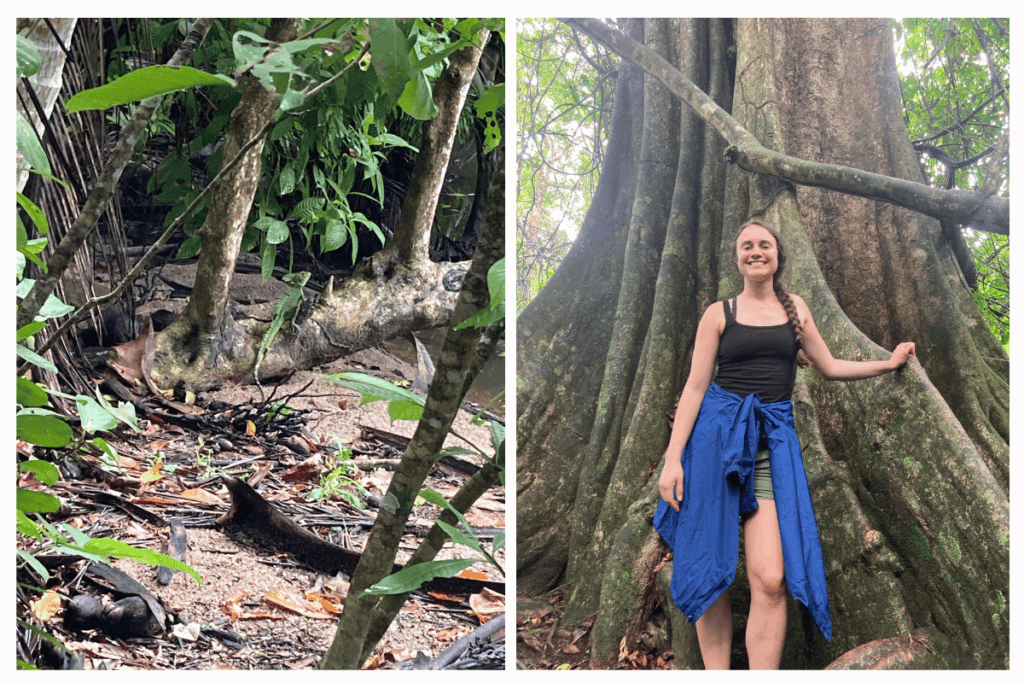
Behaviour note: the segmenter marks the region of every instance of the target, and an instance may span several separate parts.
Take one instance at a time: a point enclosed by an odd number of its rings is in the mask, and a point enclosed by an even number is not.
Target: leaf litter
[[[213,472],[226,469],[237,475],[264,479],[263,495],[306,526],[337,544],[360,550],[372,521],[372,509],[363,512],[336,498],[311,503],[307,497],[316,475],[331,463],[330,445],[339,441],[350,445],[356,458],[393,459],[401,454],[363,436],[383,432],[409,438],[416,427],[414,422],[391,422],[382,403],[362,405],[354,393],[319,379],[319,373],[299,373],[292,377],[282,393],[288,395],[314,378],[312,385],[288,405],[311,412],[307,442],[319,451],[313,462],[278,444],[238,438],[233,450],[218,453],[217,464],[203,463],[200,454],[213,437],[195,434],[174,424],[142,421],[142,434],[120,433],[107,439],[120,455],[113,473],[101,467],[99,456],[88,456],[84,472],[77,477],[64,476],[55,489],[69,514],[64,521],[94,537],[108,536],[164,553],[169,531],[154,520],[175,517],[184,520],[188,538],[186,562],[202,575],[202,586],[180,571],[166,587],[157,583],[155,567],[118,559],[112,563],[151,591],[181,622],[161,636],[117,639],[92,630],[74,634],[63,627],[61,611],[73,594],[89,591],[103,593],[81,578],[81,561],[53,570],[44,608],[39,594],[19,589],[18,616],[51,633],[82,659],[85,669],[313,669],[332,641],[347,586],[340,578],[323,576],[289,559],[228,537],[211,523],[227,509],[231,499]],[[434,597],[416,594],[407,602],[366,666],[374,669],[414,659],[418,651],[432,657],[504,610],[504,595]],[[466,516],[474,526],[504,527],[504,492],[491,489]],[[375,372],[415,373],[387,352],[371,349],[334,364],[350,370],[353,362]],[[464,476],[440,466],[425,484],[449,496],[460,486]],[[230,387],[215,393],[214,398],[236,406],[260,398],[255,387]],[[481,446],[490,443],[486,428],[470,424],[470,416],[462,411],[454,428]],[[385,490],[391,471],[376,469],[351,475],[372,492]],[[417,506],[409,526],[424,531],[440,511],[429,505]],[[404,562],[420,541],[414,533],[404,536],[397,561]],[[468,556],[465,548],[448,544],[437,559]],[[501,580],[498,571],[480,562],[472,567],[493,580]],[[19,634],[20,641],[35,641],[37,648],[40,638]],[[19,539],[19,547],[30,546],[28,539]],[[221,633],[236,633],[235,641]],[[19,641],[19,658],[26,644]],[[449,445],[463,445],[451,437]]]

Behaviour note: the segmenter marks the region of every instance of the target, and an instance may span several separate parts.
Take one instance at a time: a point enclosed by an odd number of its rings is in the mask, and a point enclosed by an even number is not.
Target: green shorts
[[[756,455],[753,474],[754,482],[754,491],[756,499],[774,500],[774,496],[771,478],[769,452],[767,448],[759,449]]]

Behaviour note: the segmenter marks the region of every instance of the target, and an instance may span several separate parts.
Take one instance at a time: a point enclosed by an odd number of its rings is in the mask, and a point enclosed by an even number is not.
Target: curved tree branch
[[[936,218],[945,223],[964,225],[980,231],[1009,235],[1009,198],[987,195],[983,192],[938,189],[914,182],[839,165],[820,163],[798,159],[766,148],[730,115],[662,57],[643,45],[596,19],[562,19],[566,24],[584,31],[661,82],[731,144],[726,153],[727,159],[747,171],[775,176],[797,184],[827,188],[849,194],[894,204]]]

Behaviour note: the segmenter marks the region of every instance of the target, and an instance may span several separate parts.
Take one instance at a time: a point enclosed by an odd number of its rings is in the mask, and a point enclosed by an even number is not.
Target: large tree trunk
[[[884,358],[898,340],[916,340],[919,360],[896,374],[857,383],[824,383],[807,369],[800,372],[793,403],[824,549],[834,628],[832,643],[826,642],[794,603],[783,667],[819,669],[849,650],[872,641],[913,635],[935,650],[940,666],[1006,667],[1008,656],[1008,360],[964,287],[938,221],[892,205],[781,181],[725,166],[725,142],[655,80],[624,60],[620,69],[606,166],[580,236],[561,268],[518,319],[517,552],[519,592],[532,595],[563,581],[568,587],[567,621],[579,621],[597,612],[591,653],[594,666],[613,664],[624,636],[629,647],[661,608],[670,616],[677,666],[700,666],[694,633],[662,596],[654,570],[666,549],[650,524],[658,494],[656,480],[670,425],[666,417],[685,378],[698,316],[711,301],[736,294],[740,285],[728,254],[733,230],[749,216],[760,216],[779,229],[791,256],[789,289],[804,296],[834,356],[855,359]],[[811,161],[843,165],[918,182],[922,179],[900,116],[898,86],[888,21],[763,20],[630,21],[626,32],[661,54],[771,150]],[[740,628],[750,599],[737,589],[732,602]],[[727,48],[736,41],[736,66],[730,70]]]

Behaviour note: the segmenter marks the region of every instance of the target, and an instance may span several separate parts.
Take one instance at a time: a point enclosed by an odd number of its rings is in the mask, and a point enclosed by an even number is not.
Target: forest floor
[[[72,631],[62,621],[71,597],[85,592],[109,602],[115,595],[84,572],[84,559],[54,567],[46,587],[60,596],[52,616],[33,612],[39,593],[24,586],[38,577],[19,569],[17,616],[57,639],[89,669],[313,669],[333,640],[346,584],[289,559],[226,535],[215,521],[229,510],[230,496],[219,475],[246,477],[268,501],[310,530],[344,547],[360,551],[368,536],[374,508],[358,509],[344,498],[372,499],[385,493],[391,472],[383,468],[351,468],[349,485],[328,475],[338,471],[338,443],[351,450],[354,461],[398,459],[404,439],[412,436],[416,422],[390,421],[383,401],[360,406],[359,394],[323,380],[323,374],[362,369],[394,380],[410,380],[417,370],[381,347],[354,354],[318,372],[298,372],[276,390],[275,399],[294,394],[287,407],[303,413],[305,433],[290,441],[259,435],[201,433],[142,417],[139,434],[123,428],[107,439],[120,456],[119,468],[101,462],[97,455],[85,455],[79,476],[64,472],[54,491],[62,500],[61,521],[93,537],[108,537],[165,553],[169,530],[153,520],[179,518],[185,526],[187,539],[186,563],[200,573],[202,584],[179,572],[167,586],[157,582],[155,567],[123,559],[112,562],[156,596],[182,634],[189,623],[203,627],[197,641],[164,632],[152,636],[114,637],[95,629]],[[504,596],[416,594],[408,601],[377,648],[366,668],[386,668],[415,658],[417,650],[432,658],[491,617],[504,612]],[[497,487],[483,496],[466,516],[473,528],[505,527],[504,491]],[[404,562],[440,511],[430,504],[416,506],[397,561]],[[450,499],[468,476],[457,469],[439,462],[425,484]],[[222,388],[208,397],[236,408],[263,403],[258,387],[239,386]],[[18,654],[45,669],[38,632],[18,627]],[[453,431],[489,451],[489,433],[462,410]],[[447,544],[438,559],[472,555],[468,548]],[[481,562],[473,566],[492,580],[503,580],[495,568]],[[19,549],[34,550],[33,540],[18,536]],[[465,446],[465,442],[451,435],[447,446]],[[481,465],[481,458],[462,454],[459,458]]]
[[[596,614],[578,624],[567,625],[562,623],[565,606],[565,596],[561,588],[557,588],[544,595],[532,598],[518,597],[516,605],[516,652],[517,668],[548,670],[590,670],[590,637]],[[624,644],[620,649],[618,661],[613,668],[619,670],[666,670],[674,668],[671,651],[658,654],[628,647]]]

